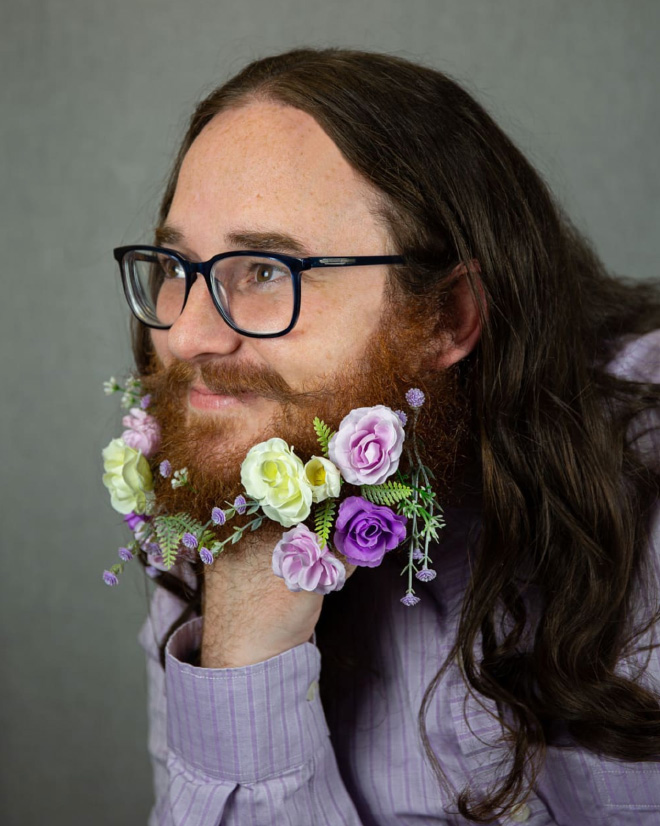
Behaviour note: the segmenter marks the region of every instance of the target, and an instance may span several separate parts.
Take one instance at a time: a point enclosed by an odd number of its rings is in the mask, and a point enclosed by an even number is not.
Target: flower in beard
[[[153,487],[153,481],[150,468],[144,456],[138,451],[125,444],[122,439],[113,439],[102,452],[105,472],[103,476],[103,482],[110,493],[112,507],[117,511],[125,515],[132,514],[144,514],[149,500],[149,494]]]
[[[352,496],[341,502],[336,522],[333,542],[335,546],[346,558],[348,563],[364,567],[376,567],[381,563],[385,553],[397,547],[406,537],[406,517],[395,514],[389,507],[376,505],[360,497]]]
[[[156,419],[142,409],[134,407],[130,409],[130,413],[122,418],[122,423],[126,429],[122,434],[122,438],[127,445],[142,452],[145,457],[149,458],[155,453],[159,446],[161,436],[160,427]]]
[[[312,498],[315,503],[319,503],[329,498],[334,498],[338,497],[340,492],[341,478],[340,473],[336,466],[331,462],[323,457],[314,456],[305,465],[305,475],[312,489]]]
[[[306,519],[310,512],[312,500],[312,489],[305,475],[303,463],[293,452],[284,440],[277,438],[272,438],[254,446],[250,449],[241,466],[241,481],[248,495],[258,501],[263,512],[268,518],[278,522],[285,527],[290,527]]]
[[[329,458],[340,469],[345,480],[354,485],[380,485],[398,469],[405,435],[400,418],[390,408],[383,405],[353,409],[341,422],[338,430],[329,441]]]
[[[288,589],[295,592],[303,590],[324,595],[342,588],[345,582],[346,570],[343,564],[326,547],[321,549],[318,536],[310,531],[304,524],[299,524],[284,533],[274,549],[272,559],[272,568],[275,575],[283,578]]]
[[[149,517],[142,514],[136,514],[135,512],[131,512],[125,516],[124,520],[127,524],[130,530],[134,532],[140,527],[141,527],[144,522],[149,520]]]

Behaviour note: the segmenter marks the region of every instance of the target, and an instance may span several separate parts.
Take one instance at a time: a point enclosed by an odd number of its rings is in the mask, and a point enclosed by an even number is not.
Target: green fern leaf
[[[322,548],[326,546],[333,525],[336,508],[336,502],[332,499],[326,499],[317,509],[315,515],[315,531],[320,540],[320,544]]]
[[[361,495],[366,499],[374,504],[380,505],[391,506],[408,499],[412,493],[412,489],[407,485],[397,482],[386,482],[381,485],[367,485],[361,486]]]
[[[330,427],[317,417],[314,418],[313,425],[324,456],[328,457],[328,445],[330,440],[334,434]]]
[[[177,517],[162,516],[154,518],[154,525],[164,564],[167,569],[171,568],[176,561],[178,549],[182,532],[179,531]]]

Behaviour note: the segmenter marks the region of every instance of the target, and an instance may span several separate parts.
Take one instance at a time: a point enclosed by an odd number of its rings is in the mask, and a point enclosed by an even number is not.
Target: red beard
[[[251,444],[242,443],[234,421],[221,421],[214,417],[195,417],[188,405],[189,387],[200,379],[210,391],[227,395],[249,392],[277,401],[278,410],[256,441],[278,436],[292,446],[304,463],[320,450],[312,422],[316,415],[334,430],[352,408],[381,404],[406,411],[405,393],[411,386],[423,389],[427,400],[419,415],[417,430],[423,446],[423,460],[435,473],[434,487],[441,502],[467,458],[470,428],[468,397],[460,385],[457,365],[445,370],[428,370],[422,366],[429,354],[423,343],[429,339],[429,323],[413,311],[405,318],[400,304],[381,324],[379,334],[371,340],[360,358],[343,366],[316,387],[295,391],[275,372],[267,368],[226,363],[221,359],[199,365],[177,360],[166,368],[154,358],[148,375],[143,377],[143,386],[153,399],[148,411],[158,419],[162,432],[161,446],[151,462],[155,469],[166,458],[175,470],[187,467],[191,486],[173,489],[169,480],[154,472],[157,513],[184,511],[206,524],[214,506],[224,507],[243,491],[240,481],[240,467]]]

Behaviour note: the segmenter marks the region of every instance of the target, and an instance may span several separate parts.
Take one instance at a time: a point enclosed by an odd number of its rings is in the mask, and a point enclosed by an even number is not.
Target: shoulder
[[[628,336],[622,337],[616,355],[607,366],[607,371],[618,377],[639,382],[660,382],[660,328],[640,336]]]
[[[622,338],[615,357],[607,364],[606,371],[614,376],[634,382],[660,384],[660,330],[655,330],[641,336],[627,336]],[[647,407],[633,416],[627,427],[627,439],[642,462],[657,472],[660,472],[660,406],[654,407],[647,402]]]

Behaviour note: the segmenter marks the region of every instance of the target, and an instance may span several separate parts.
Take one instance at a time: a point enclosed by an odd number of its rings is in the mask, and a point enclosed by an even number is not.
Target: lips
[[[252,393],[241,393],[229,395],[219,394],[213,392],[203,385],[196,384],[191,387],[189,395],[190,404],[193,408],[210,410],[237,407],[251,401],[256,398],[256,394]]]
[[[191,391],[202,395],[218,395],[220,394],[215,394],[210,390],[206,387],[202,385],[194,385],[191,387]]]

